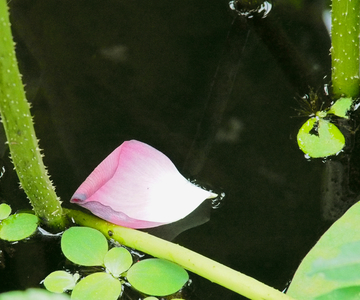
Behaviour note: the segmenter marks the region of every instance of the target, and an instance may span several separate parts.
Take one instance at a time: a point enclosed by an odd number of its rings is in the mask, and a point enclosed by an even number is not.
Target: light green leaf
[[[106,255],[105,254],[104,262],[106,269],[115,277],[119,277],[121,273],[125,272],[129,269],[133,262],[132,256],[128,250],[122,247],[115,247],[111,249],[110,249]]]
[[[11,213],[11,208],[8,204],[4,203],[0,204],[0,221],[7,218]]]
[[[75,287],[71,295],[71,299],[76,300],[116,300],[120,296],[122,288],[120,281],[116,279],[109,274],[104,272],[99,273],[94,273],[86,277],[79,282]]]
[[[340,98],[333,104],[328,112],[328,113],[333,114],[340,117],[348,119],[347,112],[350,110],[353,103],[353,102],[352,98]]]
[[[63,233],[61,241],[61,248],[65,256],[71,261],[76,264],[87,266],[100,266],[104,264],[104,258],[108,250],[108,244],[106,239],[104,235],[100,232],[98,230],[86,227],[71,227]]]
[[[4,220],[0,224],[0,239],[11,241],[16,241],[24,239],[28,237],[34,233],[37,228],[38,223],[38,219],[35,215],[24,213],[15,214],[10,216]]]
[[[298,144],[301,150],[307,155],[314,158],[325,157],[336,154],[342,150],[345,145],[345,139],[343,135],[339,129],[333,124],[326,120],[316,117],[314,117],[309,119],[303,124],[298,133],[297,138]]]
[[[349,292],[353,291],[343,289],[350,287],[360,286],[360,249],[360,224],[359,220],[360,212],[360,202],[358,202],[347,211],[339,220],[334,223],[307,255],[302,262],[297,270],[287,293],[295,299],[310,300],[317,298],[322,299],[337,299],[339,298],[331,298],[338,293]],[[324,298],[326,294],[333,295],[328,298]]]
[[[140,261],[132,266],[127,273],[127,279],[132,286],[139,291],[146,294],[156,296],[163,296],[170,295],[180,290],[189,278],[188,273],[183,268],[176,264],[166,260],[153,258]]]
[[[350,286],[352,287],[348,287],[334,290],[324,295],[315,298],[314,300],[359,300],[360,298],[360,286]]]
[[[44,281],[44,285],[47,290],[54,293],[62,293],[68,290],[72,290],[75,286],[78,279],[79,279],[79,275],[77,273],[73,275],[65,271],[54,271],[47,276]]]
[[[33,299],[40,300],[70,300],[69,296],[65,294],[54,294],[42,289],[29,289],[25,291],[13,291],[1,294],[0,295],[0,300],[35,300]]]
[[[313,262],[313,267],[311,273],[308,275],[322,274],[326,279],[331,280],[337,280],[344,281],[355,280],[360,279],[360,241],[356,241],[343,245],[339,247],[339,253],[336,257],[329,259],[325,259],[320,257]]]

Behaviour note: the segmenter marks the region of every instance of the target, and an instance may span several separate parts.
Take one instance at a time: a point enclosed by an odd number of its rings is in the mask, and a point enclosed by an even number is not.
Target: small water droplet
[[[217,197],[212,199],[211,200],[212,204],[211,202],[212,209],[217,209],[223,205],[223,200],[225,196],[225,193],[223,192],[221,193],[219,193]]]
[[[4,175],[6,170],[5,171],[5,167],[6,166],[2,165],[0,171],[0,177],[1,179]]]
[[[236,11],[238,15],[248,18],[252,18],[257,17],[266,18],[270,12],[272,8],[272,3],[268,1],[265,1],[259,4],[258,1],[252,1],[254,2],[249,1],[249,3],[245,4],[246,3],[241,3],[240,4],[238,0],[233,0],[229,2],[229,5],[230,9]]]
[[[328,84],[324,84],[324,89],[325,95],[327,95],[328,97],[329,93],[329,85]]]

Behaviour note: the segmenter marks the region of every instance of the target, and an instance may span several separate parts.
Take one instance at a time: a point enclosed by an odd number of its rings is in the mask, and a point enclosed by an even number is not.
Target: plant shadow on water
[[[323,219],[321,196],[322,176],[325,164],[317,160],[307,162],[296,144],[295,133],[304,120],[295,117],[297,104],[294,98],[308,91],[303,89],[309,84],[321,87],[323,77],[330,74],[330,39],[322,20],[322,1],[301,8],[280,2],[263,21],[276,25],[299,55],[310,67],[312,81],[297,77],[296,71],[284,64],[284,53],[274,51],[270,41],[264,41],[265,26],[250,20],[240,35],[244,40],[233,89],[222,114],[222,120],[203,164],[195,166],[185,162],[191,148],[204,112],[211,84],[219,62],[224,55],[223,48],[234,17],[229,10],[227,1],[184,1],[180,3],[161,0],[142,3],[127,1],[48,1],[14,0],[9,3],[20,66],[26,85],[27,95],[32,104],[36,130],[45,154],[45,162],[60,195],[66,207],[73,192],[100,161],[125,140],[134,139],[144,141],[165,153],[185,175],[213,185],[226,193],[224,204],[219,210],[213,211],[209,222],[180,234],[174,241],[279,289],[283,289],[303,257],[332,222]],[[23,275],[17,287],[11,284],[1,287],[1,291],[34,286],[50,272],[58,267],[59,252],[43,263],[37,262],[34,268],[41,275],[35,276],[33,270],[25,271],[25,262],[11,263],[1,270],[1,277]],[[195,289],[193,299],[242,299],[242,297],[192,274]],[[2,197],[7,200],[17,198],[18,193],[16,179],[8,174],[10,184],[2,182]],[[11,274],[5,273],[9,266],[13,270]],[[40,248],[35,253],[46,253]],[[5,264],[13,258],[7,257]]]

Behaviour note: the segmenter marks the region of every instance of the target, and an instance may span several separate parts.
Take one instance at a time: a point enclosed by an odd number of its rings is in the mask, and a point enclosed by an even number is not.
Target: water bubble
[[[0,173],[0,177],[1,179],[4,175],[6,170],[5,171],[5,166],[1,166]]]
[[[256,1],[246,1],[248,3],[242,3],[245,1],[238,0],[233,0],[229,2],[229,5],[230,9],[236,11],[238,15],[243,16],[247,18],[252,18],[257,17],[266,18],[272,8],[272,6],[271,2],[267,1],[259,1],[261,2],[254,0]]]
[[[324,84],[324,92],[326,96],[329,96],[329,85],[328,84]]]
[[[216,198],[211,199],[212,205],[211,203],[212,209],[217,209],[223,205],[223,200],[225,196],[225,194],[223,191],[221,194],[220,192]]]
[[[358,109],[360,106],[360,101],[359,103],[355,103],[353,107],[353,109],[354,111]]]

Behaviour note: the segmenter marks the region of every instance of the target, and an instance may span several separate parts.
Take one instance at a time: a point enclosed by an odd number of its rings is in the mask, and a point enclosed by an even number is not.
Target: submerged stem
[[[178,264],[184,268],[224,287],[229,289],[250,299],[257,300],[291,300],[292,298],[283,293],[252,278],[197,253],[181,246],[140,231],[115,225],[98,218],[76,210],[66,210],[69,218],[73,219],[77,224],[94,228],[100,231],[109,239],[113,239],[124,245],[149,254],[155,257],[166,259]]]
[[[55,229],[64,227],[61,204],[56,195],[55,190],[50,180],[42,160],[42,155],[39,149],[30,112],[30,106],[26,99],[24,90],[15,54],[14,43],[12,37],[6,0],[0,0],[0,110],[2,121],[6,134],[12,160],[19,178],[22,187],[26,193],[31,203],[36,214],[46,225]]]
[[[333,92],[335,97],[338,98],[342,96],[355,98],[359,96],[360,87],[359,66],[359,49],[360,19],[360,0],[332,0],[332,27],[331,31],[332,37],[332,46],[331,50],[332,62],[332,76]]]

